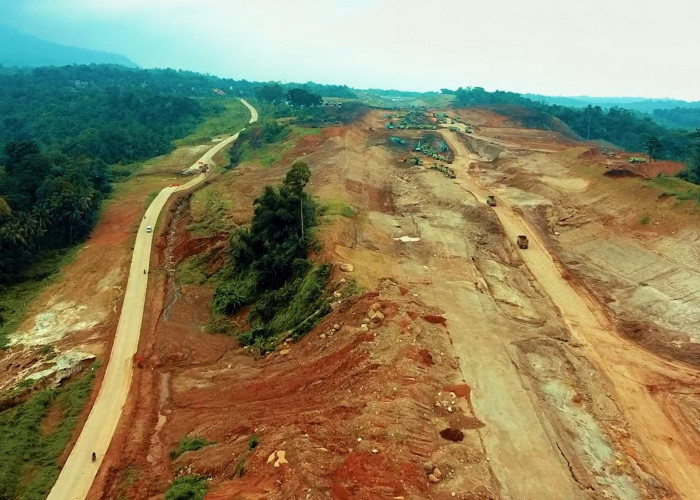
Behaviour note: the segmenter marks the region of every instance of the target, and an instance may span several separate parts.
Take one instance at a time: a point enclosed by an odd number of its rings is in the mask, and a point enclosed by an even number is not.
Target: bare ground
[[[689,202],[672,202],[637,178],[605,178],[606,158],[584,145],[547,133],[510,127],[506,119],[480,110],[467,110],[461,117],[477,126],[472,138],[445,135],[455,153],[456,180],[398,161],[408,153],[389,147],[379,111],[351,126],[326,129],[321,136],[305,136],[280,164],[267,169],[243,168],[220,178],[217,192],[231,202],[224,216],[230,225],[244,223],[252,217],[251,202],[265,184],[278,182],[293,159],[303,158],[312,168],[311,190],[322,201],[348,204],[357,215],[326,217],[318,233],[324,247],[317,259],[354,265],[352,274],[335,270],[331,279],[343,300],[320,326],[299,342],[288,344],[259,360],[239,348],[233,339],[206,333],[211,287],[180,284],[172,271],[185,257],[207,250],[215,267],[223,257],[225,238],[196,239],[185,230],[191,216],[187,204],[174,211],[152,267],[164,269],[151,283],[140,351],[144,363],[135,376],[130,400],[91,497],[151,498],[164,492],[174,474],[192,471],[210,477],[210,498],[695,498],[700,458],[698,350],[700,339],[698,208]],[[216,443],[172,460],[169,453],[185,435],[204,437]],[[534,247],[522,253],[514,248],[510,234],[521,227],[530,231]],[[351,277],[365,288],[358,297],[343,294]],[[501,205],[494,211],[483,204],[484,192],[495,193]],[[374,323],[365,318],[373,307],[385,317]],[[106,266],[102,277],[119,268],[118,259]],[[67,333],[65,342],[79,342],[83,334]],[[247,449],[252,434],[260,437],[258,448]],[[445,439],[460,430],[464,438],[456,442]],[[416,132],[391,131],[414,140]],[[71,295],[55,293],[55,304]],[[646,214],[652,223],[639,224]]]

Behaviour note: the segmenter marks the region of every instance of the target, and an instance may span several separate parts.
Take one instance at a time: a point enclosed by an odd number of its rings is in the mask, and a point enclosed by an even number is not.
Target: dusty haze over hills
[[[700,68],[687,62],[689,50],[700,45],[700,37],[694,23],[700,16],[700,3],[693,0],[667,2],[619,0],[614,2],[595,0],[582,4],[551,0],[475,2],[439,0],[431,2],[379,0],[343,1],[306,0],[302,2],[198,0],[159,2],[152,0],[66,0],[59,3],[46,0],[0,0],[4,22],[19,30],[58,43],[120,53],[144,67],[175,67],[252,80],[314,81],[364,87],[428,90],[469,85],[553,95],[630,95],[700,100]],[[227,51],[228,57],[217,57],[221,50]]]
[[[67,46],[45,41],[39,38],[19,32],[0,24],[0,64],[11,67],[59,66],[73,64],[118,64],[130,67],[136,66],[129,59],[121,55],[105,52]]]

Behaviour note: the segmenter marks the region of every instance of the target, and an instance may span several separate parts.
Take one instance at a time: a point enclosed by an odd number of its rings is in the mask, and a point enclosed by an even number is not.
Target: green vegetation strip
[[[206,494],[207,488],[207,483],[205,478],[199,475],[193,474],[188,475],[175,478],[168,489],[165,494],[165,500],[202,500]]]
[[[215,442],[207,440],[201,437],[193,437],[187,436],[182,438],[178,445],[170,454],[171,458],[177,458],[182,454],[188,451],[195,451],[207,446],[215,444]]]
[[[270,352],[286,336],[297,338],[308,332],[330,309],[324,292],[331,271],[327,264],[313,265],[307,257],[309,251],[318,246],[312,231],[317,224],[317,204],[304,190],[311,174],[306,163],[296,162],[289,170],[282,185],[278,187],[266,186],[262,194],[255,202],[255,213],[250,227],[237,230],[230,239],[229,257],[220,277],[212,304],[216,315],[209,326],[213,331],[228,332],[227,319],[237,314],[246,306],[250,306],[246,319],[248,328],[233,330],[242,344],[252,346],[260,353]]]
[[[678,200],[682,201],[689,200],[694,200],[698,203],[700,203],[700,186],[676,177],[660,175],[655,178],[645,182],[649,183],[656,188],[662,191],[662,195],[673,196]]]
[[[45,498],[56,479],[60,470],[57,460],[66,447],[81,412],[89,395],[97,368],[95,363],[86,375],[57,389],[48,389],[37,393],[24,403],[0,413],[0,499],[34,499]]]

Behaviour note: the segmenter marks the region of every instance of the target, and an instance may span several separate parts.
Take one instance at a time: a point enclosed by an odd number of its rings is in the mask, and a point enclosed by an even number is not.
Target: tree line
[[[10,142],[5,146],[1,162],[5,167],[0,169],[0,285],[8,283],[21,276],[23,270],[32,263],[41,251],[69,246],[85,237],[93,226],[102,200],[110,188],[107,166],[102,160],[83,156],[75,158],[61,153],[43,153],[35,142],[31,141]]]
[[[193,131],[206,115],[224,108],[215,101],[195,98],[198,92],[211,94],[212,81],[207,76],[164,70],[156,71],[94,65],[24,70],[0,70],[0,287],[21,279],[24,271],[46,251],[73,245],[87,236],[95,223],[101,203],[110,190],[111,173],[115,164],[126,164],[167,153],[173,148],[172,141]]]
[[[455,104],[459,106],[491,106],[497,111],[511,105],[521,106],[541,114],[536,123],[524,123],[524,125],[548,129],[551,123],[541,117],[547,115],[559,119],[583,139],[590,140],[598,139],[610,142],[630,151],[647,151],[650,157],[663,158],[686,162],[688,168],[682,175],[687,179],[697,183],[700,179],[700,146],[699,142],[700,130],[693,132],[667,128],[657,123],[650,117],[619,107],[615,107],[605,110],[598,106],[588,106],[584,108],[575,108],[536,102],[517,93],[502,91],[489,92],[480,87],[460,88],[455,91]]]

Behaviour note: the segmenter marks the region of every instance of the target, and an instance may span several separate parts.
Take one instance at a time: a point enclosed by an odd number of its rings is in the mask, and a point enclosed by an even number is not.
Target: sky
[[[471,86],[550,95],[629,96],[700,100],[700,69],[696,52],[700,47],[700,0],[294,0],[0,0],[1,22],[26,33],[63,44],[124,54],[141,67],[170,67],[247,80],[344,84],[358,88],[388,88],[424,91]]]

